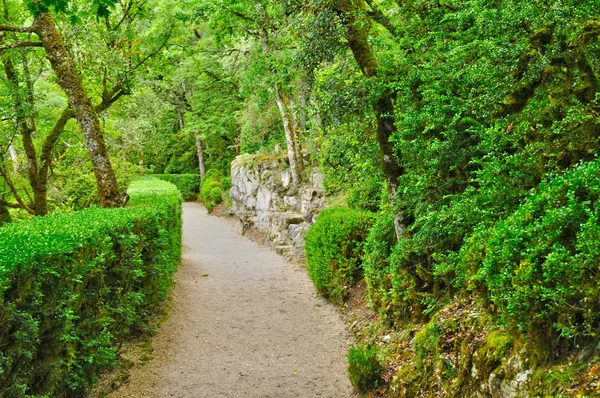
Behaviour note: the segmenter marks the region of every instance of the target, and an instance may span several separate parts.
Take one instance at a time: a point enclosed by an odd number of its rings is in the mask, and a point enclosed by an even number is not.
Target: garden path
[[[347,364],[345,354],[351,339],[337,311],[316,294],[303,268],[286,261],[272,251],[240,235],[233,223],[206,214],[205,208],[196,203],[184,203],[183,261],[177,274],[169,316],[152,340],[152,359],[146,365],[133,367],[130,379],[120,389],[111,394],[111,398],[198,397],[323,397],[340,398],[353,396],[346,372]]]

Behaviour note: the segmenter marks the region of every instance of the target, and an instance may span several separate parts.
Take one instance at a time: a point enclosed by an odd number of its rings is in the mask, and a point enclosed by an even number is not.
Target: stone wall
[[[291,179],[291,173],[284,159],[273,157],[269,158],[264,155],[243,155],[237,157],[232,163],[231,171],[232,183],[230,194],[233,203],[229,212],[241,220],[244,232],[252,227],[266,234],[268,240],[279,253],[302,257],[304,244],[304,232],[314,223],[316,215],[325,207],[325,201],[323,197],[323,176],[317,167],[306,171],[304,177],[305,181],[298,187],[293,187]]]

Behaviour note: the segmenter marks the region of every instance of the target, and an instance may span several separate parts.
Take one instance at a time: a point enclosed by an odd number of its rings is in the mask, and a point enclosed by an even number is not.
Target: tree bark
[[[1,204],[0,205],[0,228],[3,224],[12,222],[12,219],[7,207]]]
[[[185,126],[184,123],[183,113],[180,106],[177,106],[176,108],[176,112],[179,125],[180,131],[183,131]]]
[[[110,162],[98,116],[85,90],[81,79],[76,70],[74,62],[65,47],[63,41],[50,12],[40,12],[35,17],[32,29],[37,35],[42,43],[49,61],[57,77],[57,81],[66,94],[70,106],[81,128],[89,156],[91,160],[98,188],[98,199],[100,207],[114,207],[123,205],[114,171]]]
[[[293,185],[298,186],[302,181],[302,177],[297,158],[296,135],[294,131],[293,121],[290,116],[289,110],[285,96],[280,87],[276,87],[276,100],[283,122],[288,156],[292,177]]]
[[[373,107],[377,124],[377,137],[382,156],[382,166],[392,204],[397,200],[398,184],[399,177],[403,174],[403,170],[398,163],[395,157],[394,144],[389,140],[397,131],[395,124],[394,108],[391,93],[385,92],[374,102]],[[359,7],[355,0],[335,0],[335,4],[338,10],[343,16],[346,39],[356,61],[364,75],[368,78],[377,76],[379,64],[368,41],[367,32],[363,25],[359,24],[356,18]],[[402,238],[406,231],[406,226],[402,215],[398,214],[395,217],[395,228],[398,239]]]
[[[14,173],[18,173],[19,169],[19,161],[16,149],[15,148],[11,143],[9,146],[9,152],[11,159],[13,167],[13,171]]]
[[[302,151],[301,138],[301,120],[299,121],[298,115],[298,111],[295,109],[296,107],[292,97],[290,97],[288,103],[288,113],[290,114],[292,119],[293,133],[294,149],[300,175],[304,169],[304,161]]]
[[[4,67],[7,80],[13,85],[15,92],[15,97],[13,106],[16,112],[15,123],[17,126],[20,134],[27,159],[27,172],[29,183],[33,191],[33,211],[36,216],[48,214],[47,193],[47,186],[45,181],[40,181],[38,170],[38,164],[36,152],[32,137],[33,132],[33,128],[30,124],[30,118],[23,114],[21,109],[23,105],[19,92],[20,83],[13,64],[11,57],[7,56],[4,61]]]
[[[195,136],[197,152],[198,156],[199,166],[201,181],[204,180],[205,172],[205,163],[203,149],[202,144],[199,133],[195,131]]]

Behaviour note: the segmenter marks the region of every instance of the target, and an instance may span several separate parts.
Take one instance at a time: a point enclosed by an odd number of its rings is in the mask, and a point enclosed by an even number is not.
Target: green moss
[[[511,349],[513,345],[513,339],[508,333],[501,331],[492,331],[484,340],[482,348],[479,350],[484,358],[494,361],[499,362],[508,354]]]

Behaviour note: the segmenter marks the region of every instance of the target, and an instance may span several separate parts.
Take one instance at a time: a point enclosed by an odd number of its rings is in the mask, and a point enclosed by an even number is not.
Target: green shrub
[[[167,181],[175,185],[183,195],[184,200],[188,201],[195,200],[199,192],[200,188],[200,176],[196,174],[153,174],[149,176],[163,180]]]
[[[553,330],[563,337],[588,336],[597,337],[600,324],[600,315],[597,310],[597,299],[600,293],[597,275],[600,262],[600,180],[600,159],[580,165],[573,170],[543,182],[513,214],[490,229],[482,229],[471,237],[461,252],[461,266],[470,271],[475,279],[487,290],[487,296],[498,309],[502,320],[527,332],[547,334]]]
[[[216,205],[222,203],[225,194],[222,182],[225,179],[220,171],[216,169],[211,169],[206,172],[200,190],[199,201],[203,203],[210,214]]]
[[[349,365],[348,366],[349,376],[352,384],[359,392],[364,393],[378,387],[381,380],[381,375],[383,368],[377,357],[377,351],[376,347],[368,348],[357,346],[350,347],[347,357]]]
[[[131,183],[129,190],[131,199],[127,208],[109,209],[94,208],[63,214],[58,213],[24,222],[4,225],[0,230],[0,363],[0,397],[79,396],[95,382],[97,373],[116,362],[118,354],[118,344],[135,332],[143,331],[148,316],[166,296],[172,284],[171,276],[181,260],[181,195],[172,184],[151,178],[147,178]]]
[[[391,273],[389,259],[392,248],[396,241],[396,236],[394,226],[394,216],[389,210],[378,214],[375,223],[368,233],[364,248],[364,253],[362,261],[369,302],[373,309],[385,318],[391,312],[391,308],[395,305],[392,287]]]
[[[354,210],[346,207],[333,207],[324,210],[317,217],[316,223],[309,229],[306,235],[306,246],[307,270],[314,283],[317,290],[330,298],[333,302],[340,303],[346,298],[347,290],[361,275],[361,257],[363,253],[363,244],[374,219],[374,214],[367,212]]]
[[[231,176],[226,176],[221,179],[221,184],[223,188],[223,190],[227,193],[231,189],[232,185],[232,183]]]
[[[360,181],[356,181],[350,188],[347,201],[349,207],[359,210],[366,210],[374,212],[379,211],[382,203],[382,197],[385,196],[385,192],[386,188],[382,178],[377,174],[366,176]]]

